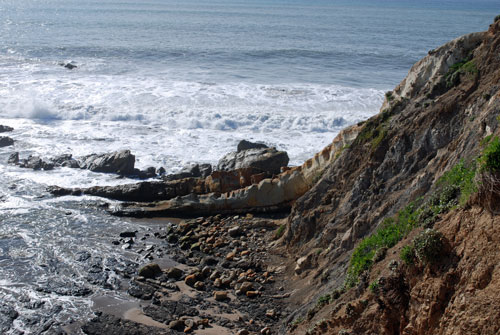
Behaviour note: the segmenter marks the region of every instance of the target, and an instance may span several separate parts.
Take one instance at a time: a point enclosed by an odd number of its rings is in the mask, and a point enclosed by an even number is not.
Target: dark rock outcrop
[[[174,174],[170,174],[163,177],[163,180],[170,181],[177,180],[185,178],[205,178],[209,176],[212,172],[212,166],[209,164],[195,164],[184,167],[180,172]]]
[[[4,136],[0,136],[0,148],[3,147],[10,146],[14,144],[14,140],[12,138]]]
[[[54,164],[51,162],[46,161],[37,156],[31,156],[31,155],[27,157],[29,158],[18,160],[18,165],[23,168],[29,168],[35,170],[44,170],[46,171],[51,170],[54,168]],[[13,163],[16,159],[16,154],[14,154],[9,157],[9,163],[12,159]]]
[[[177,181],[168,182],[158,181],[146,181],[138,183],[129,184],[114,186],[98,186],[87,188],[63,188],[56,186],[52,186],[48,188],[49,192],[56,196],[71,195],[91,195],[98,196],[110,199],[125,201],[148,202],[171,199],[178,196],[183,196],[192,192],[201,194],[205,192],[204,184],[200,179],[194,178],[188,178]]]
[[[269,148],[268,146],[262,143],[256,143],[245,140],[243,140],[239,142],[237,146],[237,152],[239,152],[250,149],[258,149]]]
[[[55,157],[49,160],[56,166],[68,167],[73,168],[80,168],[80,164],[77,160],[73,158],[71,154],[64,154]]]
[[[80,161],[80,168],[89,170],[94,172],[115,173],[126,175],[134,173],[135,157],[129,150],[123,150],[115,152],[104,154],[94,154],[83,157]]]
[[[286,152],[282,151],[278,151],[274,148],[254,148],[236,152],[229,153],[220,160],[217,165],[217,170],[224,171],[229,171],[242,168],[252,168],[272,174],[278,174],[281,172],[281,168],[288,166],[289,158]]]
[[[59,65],[67,69],[71,70],[78,67],[77,65],[72,62],[66,62],[68,63],[62,62],[60,62]]]
[[[8,159],[8,164],[18,164],[19,162],[19,154],[20,153],[16,152],[12,154],[11,154]]]
[[[6,132],[10,132],[14,130],[13,128],[8,126],[0,125],[0,133]]]

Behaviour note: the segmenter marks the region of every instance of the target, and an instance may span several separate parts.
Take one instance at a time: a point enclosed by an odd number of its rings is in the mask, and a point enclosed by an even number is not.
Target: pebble
[[[260,292],[258,291],[247,291],[246,294],[247,297],[252,298],[256,297],[260,295]]]
[[[252,283],[250,282],[243,282],[239,288],[240,291],[244,294],[245,294],[249,291],[252,291],[254,288]]]
[[[271,333],[271,329],[268,327],[264,327],[266,328],[261,329],[260,333],[264,335],[270,334]]]
[[[228,299],[227,292],[223,291],[215,291],[214,293],[214,297],[216,301],[223,301],[227,299]]]
[[[194,287],[195,289],[200,290],[204,290],[205,288],[205,284],[201,281],[197,281],[196,283],[195,281]]]
[[[239,227],[233,227],[228,230],[228,234],[232,237],[239,237],[237,236],[241,235],[241,228]]]
[[[186,276],[185,281],[184,279],[186,285],[193,287],[195,285],[196,281],[196,276],[195,274],[191,274],[191,275]]]
[[[233,260],[236,255],[235,252],[229,252],[226,256],[226,260],[230,261]]]

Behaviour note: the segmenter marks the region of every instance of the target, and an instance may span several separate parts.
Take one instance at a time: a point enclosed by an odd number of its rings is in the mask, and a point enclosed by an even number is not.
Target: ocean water
[[[29,171],[6,165],[8,155],[15,150],[23,156],[34,154],[48,157],[69,152],[76,156],[131,148],[137,159],[136,167],[161,166],[172,172],[191,162],[215,163],[242,139],[261,141],[287,151],[293,165],[298,165],[329,143],[342,128],[378,113],[385,91],[392,89],[404,78],[411,66],[431,49],[463,34],[486,29],[500,10],[498,0],[428,0],[424,1],[394,0],[337,1],[259,0],[153,0],[141,1],[119,0],[0,0],[0,124],[14,126],[15,147],[0,148],[0,299],[14,306],[25,317],[15,321],[15,328],[31,332],[30,315],[54,315],[53,306],[65,307],[56,313],[61,321],[84,319],[90,315],[93,297],[108,291],[85,280],[84,270],[76,260],[83,251],[95,256],[104,254],[121,262],[137,259],[135,255],[110,245],[109,241],[125,228],[147,230],[149,226],[110,217],[94,208],[92,198],[50,198],[45,192],[46,185],[83,186],[124,183],[133,181],[80,170]],[[92,288],[93,295],[85,297],[40,292],[35,289],[53,278]],[[26,301],[43,302],[43,307],[31,309]],[[70,71],[58,64],[74,63],[78,67]]]

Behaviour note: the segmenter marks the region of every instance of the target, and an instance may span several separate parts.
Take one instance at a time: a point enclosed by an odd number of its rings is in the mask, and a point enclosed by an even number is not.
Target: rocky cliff
[[[294,203],[282,241],[287,252],[298,261],[288,267],[291,274],[294,270],[294,294],[289,302],[299,306],[282,328],[282,332],[349,334],[498,334],[500,327],[500,303],[491,298],[499,293],[499,270],[498,217],[485,209],[484,202],[478,201],[478,190],[473,187],[466,198],[460,177],[445,188],[441,182],[446,171],[473,171],[473,180],[480,193],[484,183],[478,182],[485,169],[474,167],[485,157],[489,141],[499,134],[500,94],[500,21],[496,20],[486,32],[465,35],[429,52],[427,56],[413,66],[408,75],[392,92],[388,92],[380,113],[360,125],[359,135],[328,165],[319,182]],[[399,255],[403,247],[416,248],[424,227],[433,230],[443,246],[439,251],[440,259],[432,264],[421,259],[411,266],[402,262]],[[358,261],[363,253],[371,255],[370,251],[376,254],[373,259]],[[402,227],[396,240],[387,242],[388,236]],[[443,196],[454,205],[444,204]]]

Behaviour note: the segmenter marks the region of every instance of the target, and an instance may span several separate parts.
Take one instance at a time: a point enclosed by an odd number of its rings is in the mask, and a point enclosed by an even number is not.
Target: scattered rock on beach
[[[162,271],[158,264],[154,263],[150,263],[142,267],[138,272],[139,276],[141,276],[145,278],[154,278],[162,273]]]
[[[191,274],[191,275],[186,276],[185,281],[186,285],[193,287],[197,281],[196,280],[196,276],[195,274]]]
[[[175,267],[171,267],[173,268],[169,268],[166,272],[166,274],[168,278],[172,278],[178,280],[183,276],[183,271]]]
[[[224,300],[228,299],[227,292],[223,291],[215,291],[214,294],[214,299],[217,301],[226,301]]]

